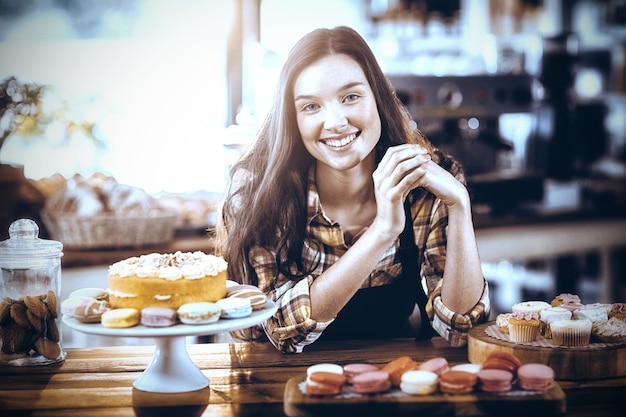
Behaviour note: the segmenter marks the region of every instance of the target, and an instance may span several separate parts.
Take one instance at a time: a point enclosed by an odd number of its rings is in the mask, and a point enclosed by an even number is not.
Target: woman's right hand
[[[395,239],[403,230],[405,223],[405,217],[403,204],[409,192],[417,186],[427,171],[427,164],[432,160],[426,149],[418,145],[412,144],[404,144],[388,148],[379,165],[373,173],[373,178],[377,209],[377,213],[371,227],[380,229],[380,233],[389,234],[389,238]]]

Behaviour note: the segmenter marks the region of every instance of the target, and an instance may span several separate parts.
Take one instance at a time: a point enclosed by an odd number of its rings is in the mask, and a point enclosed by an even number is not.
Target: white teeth
[[[325,144],[329,146],[337,148],[345,146],[355,140],[357,136],[356,134],[352,134],[346,137],[338,140],[332,139],[324,141]]]

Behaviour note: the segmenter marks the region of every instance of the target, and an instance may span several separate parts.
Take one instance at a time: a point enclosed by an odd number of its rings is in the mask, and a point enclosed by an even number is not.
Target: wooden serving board
[[[284,413],[290,417],[370,416],[415,416],[419,415],[434,416],[485,416],[489,415],[528,416],[530,412],[543,416],[564,414],[566,410],[566,397],[559,385],[555,384],[550,390],[543,392],[514,389],[508,392],[493,394],[476,391],[469,394],[455,395],[445,394],[438,391],[428,395],[409,395],[396,388],[381,394],[357,394],[352,392],[350,388],[344,388],[344,392],[336,396],[312,396],[304,393],[301,386],[303,378],[290,378],[285,386],[284,403]]]
[[[488,322],[475,327],[470,330],[468,338],[468,358],[471,363],[482,364],[490,353],[495,350],[506,351],[515,355],[524,363],[534,362],[546,364],[554,370],[556,379],[561,380],[576,380],[609,378],[626,376],[626,344],[598,347],[594,344],[587,346],[566,348],[562,347],[546,347],[517,344],[493,337],[485,333],[485,329],[496,322]]]

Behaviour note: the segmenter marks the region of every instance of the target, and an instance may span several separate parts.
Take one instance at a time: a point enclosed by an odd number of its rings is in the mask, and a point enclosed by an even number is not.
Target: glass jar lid
[[[63,246],[61,242],[51,240],[39,239],[39,227],[35,221],[28,219],[20,219],[13,222],[9,228],[9,239],[0,242],[0,262],[5,260],[14,261],[19,258],[22,259],[31,258],[35,259],[50,258],[58,258],[62,256],[62,252]]]

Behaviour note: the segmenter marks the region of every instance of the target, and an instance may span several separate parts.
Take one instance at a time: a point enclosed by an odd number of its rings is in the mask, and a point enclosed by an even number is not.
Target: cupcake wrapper
[[[515,325],[509,325],[509,336],[511,341],[515,343],[519,343],[530,342],[535,341],[539,332],[539,326]]]
[[[573,331],[562,331],[552,332],[552,338],[555,343],[562,346],[584,346],[590,344],[590,332],[571,330]]]

